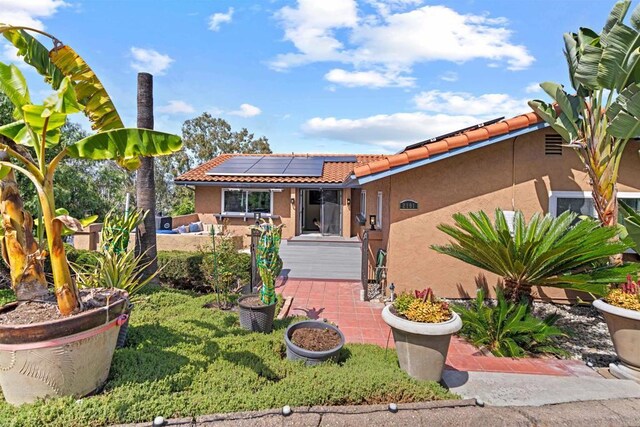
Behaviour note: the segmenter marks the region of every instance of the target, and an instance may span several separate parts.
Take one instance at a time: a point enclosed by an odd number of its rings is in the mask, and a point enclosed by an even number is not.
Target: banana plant
[[[170,154],[182,148],[179,136],[150,130],[124,128],[111,100],[95,75],[81,58],[70,49],[54,39],[54,47],[51,52],[20,28],[0,25],[0,32],[19,49],[18,53],[24,57],[25,61],[43,75],[56,91],[41,104],[34,104],[31,100],[25,78],[17,67],[0,63],[0,91],[6,94],[15,107],[14,116],[15,122],[0,127],[0,134],[3,138],[0,147],[12,161],[0,160],[0,178],[5,178],[14,171],[24,174],[36,188],[40,203],[42,220],[46,234],[47,248],[39,248],[34,252],[25,240],[23,250],[30,262],[36,264],[46,256],[50,256],[55,292],[61,314],[69,315],[79,308],[77,288],[73,281],[65,253],[62,238],[65,229],[74,229],[80,226],[78,221],[66,215],[56,215],[55,197],[53,184],[56,168],[65,157],[99,160],[113,160],[130,171],[140,165],[140,156],[153,156]],[[64,147],[47,163],[46,151],[60,144],[60,130],[68,115],[83,111],[92,122],[97,133]],[[20,264],[14,261],[9,250],[5,250],[12,273]],[[23,235],[30,235],[30,231],[17,221],[13,221]],[[8,206],[3,198],[3,222],[7,222]],[[33,223],[31,215],[21,210],[29,222]],[[8,241],[5,232],[4,247],[8,248],[12,242]],[[14,289],[21,284],[14,281]]]
[[[548,82],[540,83],[541,88],[553,99],[553,104],[538,100],[533,100],[528,103],[540,117],[562,136],[568,146],[574,148],[589,175],[593,199],[599,220],[604,226],[616,226],[618,217],[617,184],[620,162],[627,142],[640,134],[640,6],[634,10],[630,18],[630,26],[624,23],[631,1],[623,0],[615,4],[600,34],[588,28],[580,28],[577,33],[564,33],[565,55],[568,67],[570,81],[574,92],[569,95],[561,84]]]

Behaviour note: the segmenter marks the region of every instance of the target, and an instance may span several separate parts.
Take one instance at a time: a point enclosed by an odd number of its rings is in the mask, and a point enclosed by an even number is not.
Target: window
[[[380,190],[377,194],[377,224],[376,224],[378,229],[382,228],[382,222],[383,214],[382,216],[383,208],[383,194]]]
[[[592,197],[591,192],[558,191],[560,192],[550,192],[549,211],[552,215],[557,216],[566,211],[570,211],[580,215],[586,215],[597,219],[597,215]],[[623,201],[640,213],[640,193],[618,192],[618,199]],[[620,211],[618,219],[619,223],[624,225],[624,212]]]
[[[366,190],[362,190],[360,196],[360,213],[362,216],[362,217],[366,219],[367,210],[366,209]]]
[[[272,192],[269,190],[247,190],[223,189],[222,208],[223,213],[245,214],[250,213],[258,213],[272,214]]]

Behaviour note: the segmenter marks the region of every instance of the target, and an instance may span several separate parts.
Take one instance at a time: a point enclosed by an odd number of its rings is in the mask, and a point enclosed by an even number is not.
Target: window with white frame
[[[361,190],[360,199],[360,213],[364,219],[365,218],[366,218],[367,211],[366,208],[366,190]]]
[[[247,190],[233,189],[223,189],[222,194],[222,213],[229,214],[242,214],[257,213],[272,214],[272,190],[259,190],[251,189]]]
[[[591,192],[567,191],[550,192],[549,205],[549,211],[553,216],[557,216],[566,211],[570,211],[580,215],[586,215],[597,219],[597,214]],[[640,192],[619,192],[617,196],[619,200],[623,200],[627,204],[636,211],[640,212]],[[620,211],[618,220],[620,224],[624,224],[624,212]]]
[[[376,224],[377,228],[382,228],[382,224],[383,202],[383,195],[382,191],[378,191],[377,196],[377,215]]]

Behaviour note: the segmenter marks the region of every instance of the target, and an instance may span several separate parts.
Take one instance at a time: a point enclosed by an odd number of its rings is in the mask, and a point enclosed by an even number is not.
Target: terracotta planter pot
[[[383,309],[382,316],[383,320],[391,327],[399,360],[400,367],[412,377],[419,380],[440,381],[447,355],[451,336],[462,328],[462,321],[456,313],[452,313],[452,317],[449,321],[440,323],[425,323],[409,321],[394,314],[391,310],[391,306],[387,306]]]
[[[341,350],[345,342],[345,338],[342,332],[335,326],[324,322],[316,321],[303,321],[289,326],[285,332],[285,342],[287,349],[287,359],[294,361],[304,361],[307,366],[313,366],[328,360],[337,360]],[[294,331],[300,328],[327,329],[335,331],[340,337],[340,342],[338,346],[330,350],[324,351],[314,351],[305,349],[298,346],[291,342],[291,337]]]
[[[614,347],[621,364],[610,364],[610,370],[613,375],[620,378],[632,379],[640,382],[640,312],[626,309],[608,304],[604,300],[600,299],[593,302],[594,307],[601,312],[607,324]]]
[[[120,326],[126,319],[125,310],[129,299],[123,298],[105,307],[89,311],[62,319],[26,325],[0,325],[0,384],[6,401],[15,405],[32,402],[48,397],[70,396],[81,397],[91,393],[102,387],[108,376]],[[0,308],[0,313],[15,309],[18,303],[11,303]]]
[[[272,329],[275,314],[276,302],[270,305],[255,307],[242,302],[251,297],[258,297],[258,294],[251,294],[243,296],[238,299],[240,324],[242,328],[255,332],[270,333]]]

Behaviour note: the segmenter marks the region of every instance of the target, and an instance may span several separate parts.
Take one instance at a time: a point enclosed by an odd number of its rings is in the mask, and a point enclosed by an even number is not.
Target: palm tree
[[[563,137],[570,147],[575,149],[589,176],[595,208],[600,222],[606,226],[616,225],[618,218],[617,184],[620,161],[627,142],[640,133],[640,55],[638,51],[640,44],[640,7],[635,9],[631,16],[629,27],[623,22],[630,6],[630,0],[622,0],[615,4],[600,35],[589,28],[580,28],[577,33],[564,33],[565,53],[573,94],[568,94],[560,84],[548,82],[541,83],[541,87],[555,102],[550,104],[535,99],[528,103],[538,115]]]
[[[575,222],[576,214],[566,211],[556,218],[549,215],[534,214],[527,224],[522,213],[516,212],[511,230],[502,210],[497,209],[495,223],[491,222],[486,213],[454,214],[454,225],[441,224],[437,227],[454,240],[446,245],[431,245],[432,249],[503,277],[505,287],[505,295],[509,300],[517,303],[523,299],[531,300],[531,290],[533,286],[547,286],[585,291],[597,295],[605,294],[610,283],[624,282],[627,274],[638,272],[639,264],[611,265],[607,263],[608,257],[622,252],[630,247],[628,240],[615,239],[619,230],[613,227],[602,227],[599,222],[589,218]]]
[[[143,278],[152,277],[157,270],[157,243],[155,219],[156,215],[155,211],[156,199],[154,165],[154,157],[142,157],[136,176],[136,205],[147,213],[143,221],[144,226],[136,238],[136,253],[143,257],[144,262],[147,266],[142,273]],[[154,125],[153,106],[153,75],[146,73],[138,73],[138,92],[137,97],[138,113],[137,124],[138,128],[153,129]]]

